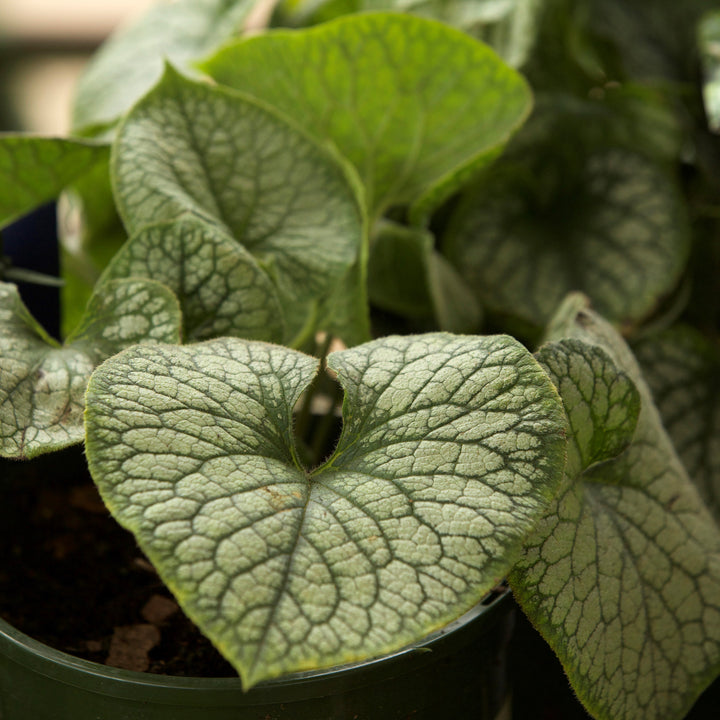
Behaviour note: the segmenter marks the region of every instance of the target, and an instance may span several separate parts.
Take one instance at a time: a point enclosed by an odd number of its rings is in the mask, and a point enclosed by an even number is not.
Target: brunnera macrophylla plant
[[[445,22],[396,12],[353,13],[303,29],[274,28],[253,37],[241,36],[251,3],[187,1],[161,7],[103,49],[80,86],[71,138],[0,136],[0,225],[57,196],[80,217],[80,229],[64,237],[67,333],[62,343],[50,337],[29,313],[12,283],[0,283],[0,446],[3,457],[26,459],[83,441],[92,477],[113,516],[132,533],[184,610],[238,671],[245,687],[292,672],[376,657],[419,640],[465,613],[505,577],[523,610],[558,655],[581,702],[596,719],[681,719],[720,670],[720,532],[718,525],[717,395],[711,381],[718,364],[716,335],[670,326],[692,306],[701,283],[683,290],[704,243],[697,241],[686,194],[667,170],[677,126],[663,114],[668,135],[639,146],[633,127],[640,112],[634,98],[620,98],[614,110],[544,85],[542,53],[532,51],[553,14],[511,14],[499,20],[515,33],[465,32]],[[328,417],[312,424],[307,417],[321,404]],[[490,40],[515,68],[471,34]],[[135,73],[136,60],[156,74]],[[329,353],[333,337],[345,348]],[[556,137],[574,140],[563,151]]]

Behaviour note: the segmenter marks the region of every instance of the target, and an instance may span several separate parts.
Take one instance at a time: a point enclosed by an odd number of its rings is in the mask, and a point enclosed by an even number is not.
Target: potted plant
[[[59,193],[79,223],[64,228],[66,336],[60,346],[29,316],[12,284],[0,285],[0,432],[4,456],[28,459],[83,442],[89,469],[106,507],[131,534],[179,605],[235,669],[243,682],[182,680],[176,717],[212,706],[220,717],[256,717],[260,700],[270,717],[434,717],[438,707],[392,705],[390,684],[370,692],[372,673],[385,678],[399,658],[420,664],[442,656],[442,643],[487,626],[483,601],[506,577],[521,608],[557,654],[581,703],[596,718],[682,718],[720,670],[720,536],[714,504],[716,434],[686,443],[685,428],[699,416],[715,417],[716,397],[700,390],[697,406],[682,403],[673,389],[717,368],[717,317],[703,273],[717,253],[706,209],[717,190],[713,164],[688,155],[689,142],[715,145],[681,97],[669,96],[635,71],[631,47],[599,41],[606,27],[568,21],[567,6],[512,6],[503,17],[443,14],[440,20],[393,12],[352,13],[332,2],[281,6],[272,23],[312,26],[228,39],[247,18],[249,3],[180,3],[162,7],[101,52],[80,86],[73,138],[3,137],[0,149],[8,192],[0,202],[3,223]],[[166,681],[90,669],[77,660],[82,671],[101,676],[113,703],[131,680],[138,705],[117,710],[138,718],[161,717],[150,696]],[[328,672],[370,705],[299,705]],[[72,704],[72,717],[110,717],[110,702],[94,690]],[[562,79],[551,74],[548,36],[568,52]],[[618,5],[605,21],[644,22]],[[220,694],[190,701],[189,691],[215,684]],[[9,630],[11,667],[23,642]],[[681,18],[695,29],[702,8],[691,8]],[[471,34],[493,41],[502,57]],[[572,5],[592,16],[592,3]],[[637,129],[645,118],[654,134]]]

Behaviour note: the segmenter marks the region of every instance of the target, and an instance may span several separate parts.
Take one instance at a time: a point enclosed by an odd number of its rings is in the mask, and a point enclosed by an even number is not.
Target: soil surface
[[[106,510],[88,474],[82,451],[77,447],[26,462],[0,460],[0,616],[20,630],[54,648],[88,660],[133,670],[178,676],[223,677],[238,675],[180,610],[131,535],[119,526]]]

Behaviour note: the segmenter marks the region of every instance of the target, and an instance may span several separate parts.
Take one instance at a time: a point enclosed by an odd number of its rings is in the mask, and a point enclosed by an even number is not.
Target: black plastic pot
[[[79,659],[37,642],[0,620],[0,720],[437,720],[442,717],[457,720],[510,720],[510,704],[506,671],[506,649],[513,622],[513,603],[507,591],[494,596],[421,644],[376,660],[323,671],[301,673],[261,684],[244,693],[237,678],[179,678],[124,671]]]
[[[500,589],[461,618],[417,645],[372,661],[322,671],[302,673],[258,685],[244,693],[238,678],[186,678],[121,670],[69,655],[36,640],[0,619],[0,720],[441,720],[510,720],[507,655],[514,618],[514,604],[508,590]],[[102,562],[118,561],[117,577],[98,578],[96,563],[86,563],[88,536],[83,524],[92,522],[92,515],[84,511],[74,519],[82,524],[66,523],[64,513],[56,521],[54,502],[68,503],[72,487],[91,487],[81,446],[25,462],[0,460],[0,537],[3,553],[13,554],[0,567],[5,576],[0,595],[0,609],[25,628],[34,627],[32,613],[42,613],[42,637],[51,643],[57,634],[48,627],[47,607],[54,608],[55,624],[67,626],[67,613],[81,613],[86,601],[104,607],[99,595],[89,592],[86,578],[111,594],[114,583],[126,583],[128,562],[115,548],[116,537],[108,528],[124,533],[107,515],[92,525],[90,533],[98,545],[113,548],[111,555],[101,554]],[[45,544],[59,532],[62,537],[73,534],[82,549],[47,567],[43,559],[53,552]],[[71,603],[66,597],[66,590],[74,597]],[[48,503],[43,498],[59,498]]]

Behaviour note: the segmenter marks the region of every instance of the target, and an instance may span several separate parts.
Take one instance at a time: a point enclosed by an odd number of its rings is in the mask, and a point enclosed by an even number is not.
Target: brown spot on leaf
[[[261,489],[269,495],[269,501],[272,506],[277,509],[282,510],[286,508],[286,502],[285,497],[283,493],[272,486],[265,486]]]

